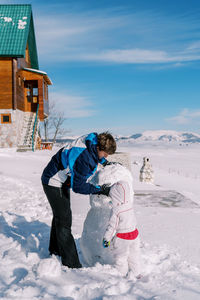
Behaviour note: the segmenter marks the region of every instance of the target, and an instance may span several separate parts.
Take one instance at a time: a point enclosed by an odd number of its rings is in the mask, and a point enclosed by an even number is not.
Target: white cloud
[[[161,64],[170,65],[176,67],[185,62],[200,60],[200,42],[196,37],[195,33],[199,28],[199,21],[193,16],[186,18],[178,15],[175,17],[158,14],[151,11],[135,12],[115,8],[116,10],[76,11],[71,11],[67,14],[65,10],[43,15],[37,15],[35,19],[36,35],[40,60],[53,63],[60,62],[80,61],[87,62],[101,62],[117,64]],[[193,41],[188,45],[187,40],[189,39]]]
[[[58,11],[60,12],[56,14],[42,15],[36,16],[35,20],[36,36],[38,48],[39,52],[48,58],[50,53],[55,59],[59,59],[60,54],[62,57],[66,54],[77,53],[77,57],[82,50],[87,51],[90,49],[102,46],[105,44],[106,36],[113,28],[117,28],[122,26],[123,22],[122,18],[119,17],[107,16],[103,14],[95,12],[89,12],[79,13],[81,12],[69,13],[62,12]],[[68,56],[66,55],[66,59]]]
[[[57,55],[53,52],[51,60],[53,62],[60,61],[64,62],[68,61],[99,62],[111,63],[120,64],[170,64],[175,68],[182,66],[184,62],[189,62],[196,61],[200,60],[200,53],[194,54],[179,53],[173,54],[168,53],[164,51],[153,50],[143,49],[122,49],[108,50],[96,52],[84,53],[84,51],[77,51],[77,49],[69,49],[63,53],[59,54],[61,55]],[[47,58],[49,59],[47,52]],[[54,50],[55,50],[55,45]]]
[[[108,50],[100,53],[87,55],[82,55],[82,59],[84,60],[103,61],[107,62],[124,63],[147,63],[160,62],[164,62],[168,59],[166,53],[162,51],[154,51],[139,49],[127,49],[125,50],[118,49],[114,50]]]
[[[190,110],[186,108],[185,108],[176,116],[166,119],[167,121],[171,121],[181,125],[188,124],[194,122],[199,122],[200,120],[200,109],[198,110]]]
[[[71,59],[83,60],[88,61],[99,61],[119,63],[142,64],[160,63],[177,63],[198,60],[200,60],[200,54],[198,55],[188,55],[180,53],[181,54],[171,55],[164,51],[151,50],[143,49],[127,49],[123,50],[121,49],[117,49],[115,50],[109,50],[102,52],[94,54],[80,54],[79,57],[71,56]],[[175,64],[175,68],[176,67],[178,66]]]
[[[95,114],[95,110],[93,109],[92,108],[92,103],[87,99],[85,97],[70,95],[66,92],[62,91],[58,93],[53,93],[53,91],[50,95],[50,101],[52,101],[56,106],[56,110],[60,111],[64,111],[65,117],[70,119],[73,118],[80,118],[93,116]]]
[[[200,41],[196,41],[194,42],[188,46],[187,50],[189,51],[193,50],[191,51],[195,51],[200,50]]]

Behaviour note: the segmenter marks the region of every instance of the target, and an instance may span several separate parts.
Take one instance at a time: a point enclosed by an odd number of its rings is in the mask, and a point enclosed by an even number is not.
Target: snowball
[[[48,277],[59,277],[61,274],[61,265],[60,263],[55,256],[53,256],[50,258],[41,260],[39,264],[38,263],[37,272],[38,276],[42,278],[43,276]]]

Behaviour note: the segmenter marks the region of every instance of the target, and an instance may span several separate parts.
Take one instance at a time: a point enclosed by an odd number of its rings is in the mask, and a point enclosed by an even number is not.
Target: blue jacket
[[[99,161],[97,150],[97,133],[91,133],[87,136],[84,136],[76,140],[69,145],[60,149],[52,158],[44,170],[41,179],[43,184],[56,186],[60,186],[65,183],[69,175],[71,176],[71,186],[73,191],[77,193],[86,194],[95,194],[101,191],[100,186],[95,186],[89,183],[87,183],[87,179],[96,171],[98,163],[104,164],[106,161],[105,157]]]

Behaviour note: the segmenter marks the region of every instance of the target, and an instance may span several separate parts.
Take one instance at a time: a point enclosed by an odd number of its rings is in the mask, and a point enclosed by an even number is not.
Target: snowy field
[[[122,278],[113,266],[98,264],[92,267],[87,267],[82,259],[79,244],[85,218],[89,209],[89,197],[72,193],[73,232],[83,265],[82,269],[69,269],[61,265],[57,257],[48,257],[48,243],[51,219],[51,212],[40,183],[41,172],[57,148],[52,151],[47,150],[25,153],[18,153],[13,149],[0,149],[0,253],[1,257],[0,272],[0,299],[45,299],[74,300],[141,299],[159,299],[200,300],[200,294],[200,166],[200,145],[196,144],[185,146],[152,145],[143,143],[143,145],[130,145],[125,147],[121,144],[118,151],[129,152],[131,156],[135,195],[135,208],[139,231],[142,242],[141,249],[143,266],[142,270],[143,278],[136,281],[126,278]],[[154,184],[139,183],[139,173],[144,156],[149,156],[155,175],[155,180]]]

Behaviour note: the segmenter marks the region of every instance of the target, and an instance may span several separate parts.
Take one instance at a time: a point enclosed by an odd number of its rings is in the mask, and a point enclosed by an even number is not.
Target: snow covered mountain
[[[117,142],[121,144],[123,143],[128,144],[133,143],[154,142],[164,142],[171,143],[169,142],[182,143],[200,143],[200,134],[189,132],[182,132],[163,130],[159,130],[157,131],[146,131],[142,133],[133,134],[133,135],[126,137],[122,136],[116,138]]]
[[[132,135],[128,136],[125,136],[115,135],[115,138],[118,144],[122,146],[123,144],[126,145],[145,143],[162,144],[172,144],[174,143],[185,144],[200,143],[200,134],[191,132],[182,132],[166,130],[158,130],[156,131],[145,131],[142,133],[136,133]],[[79,137],[80,136],[65,136],[67,137],[59,138],[56,140],[58,144],[64,144],[70,142]]]

